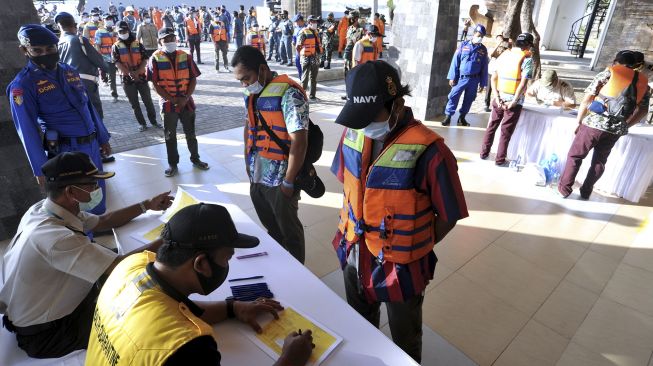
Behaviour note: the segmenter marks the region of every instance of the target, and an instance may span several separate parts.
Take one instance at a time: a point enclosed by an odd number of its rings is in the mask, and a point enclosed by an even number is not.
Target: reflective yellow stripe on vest
[[[164,293],[154,282],[145,269],[147,264],[154,261],[155,254],[147,251],[128,256],[114,269],[102,288],[95,311],[85,363],[92,366],[151,365],[161,365],[183,345],[200,336],[213,335],[212,327],[192,313],[185,304],[178,302]]]
[[[377,257],[397,263],[408,263],[420,258],[431,250],[434,245],[435,218],[432,212],[430,196],[417,191],[414,186],[415,165],[428,146],[442,137],[419,123],[407,128],[389,144],[374,162],[369,163],[373,145],[371,139],[365,137],[362,132],[350,129],[346,131],[342,151],[344,162],[344,200],[340,215],[339,229],[349,242],[356,242],[363,238],[370,252]]]

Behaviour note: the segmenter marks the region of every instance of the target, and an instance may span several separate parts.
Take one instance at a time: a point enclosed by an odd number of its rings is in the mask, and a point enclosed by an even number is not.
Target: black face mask
[[[58,52],[39,56],[28,56],[35,64],[48,70],[55,70],[56,66],[60,59]]]
[[[229,266],[223,267],[214,262],[208,253],[206,253],[207,258],[211,269],[211,276],[207,277],[197,271],[195,271],[205,296],[208,295],[218,288],[226,280],[229,270]]]

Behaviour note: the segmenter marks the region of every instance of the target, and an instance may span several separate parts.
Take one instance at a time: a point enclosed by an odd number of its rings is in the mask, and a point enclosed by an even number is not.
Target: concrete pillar
[[[6,90],[8,84],[25,65],[25,59],[22,53],[18,51],[17,31],[22,24],[38,23],[38,18],[32,1],[24,0],[12,1],[11,11],[0,12],[0,20],[3,30],[0,34],[0,48],[6,52],[0,52],[0,188],[0,241],[13,236],[20,220],[25,211],[34,203],[41,199],[42,195],[34,178],[21,142],[18,137],[11,116]]]
[[[456,48],[457,26],[459,17],[460,9],[460,0],[404,0],[395,2],[396,6],[393,27],[394,36],[391,53],[393,57],[398,53],[396,64],[400,69],[402,82],[410,84],[413,90],[413,97],[409,98],[406,104],[412,107],[417,118],[424,119],[432,119],[442,114],[447,101],[447,96],[450,90],[446,76],[454,52]]]
[[[289,18],[292,18],[296,13],[296,0],[281,0],[281,6],[282,10],[288,10],[289,14]]]
[[[604,30],[605,34],[603,43],[598,52],[596,63],[594,70],[602,70],[607,66],[611,65],[615,55],[618,51],[626,49],[637,50],[645,54],[645,59],[650,62],[653,58],[653,1],[625,0],[612,0],[616,2],[614,11],[608,25]]]

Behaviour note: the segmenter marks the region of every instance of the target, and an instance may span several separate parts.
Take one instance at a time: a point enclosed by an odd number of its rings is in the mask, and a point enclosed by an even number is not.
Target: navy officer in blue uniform
[[[62,152],[73,151],[81,151],[90,156],[98,169],[102,171],[101,153],[108,155],[112,152],[109,142],[110,135],[90,100],[78,72],[72,66],[59,62],[59,56],[57,47],[58,39],[49,29],[37,24],[30,24],[20,27],[18,34],[21,51],[28,57],[27,67],[20,71],[7,88],[14,124],[25,149],[34,174],[42,187],[45,181],[41,167],[47,160]],[[104,181],[99,181],[103,195],[102,202],[90,212],[101,215],[106,210]]]
[[[458,104],[461,95],[464,93],[463,103],[459,111],[459,117],[457,123],[460,126],[470,126],[465,118],[478,92],[482,92],[487,85],[488,74],[487,70],[488,64],[488,53],[486,47],[481,43],[483,38],[486,34],[486,30],[484,26],[479,24],[475,27],[473,37],[469,40],[462,41],[453,58],[447,77],[447,78],[452,89],[448,96],[448,101],[445,110],[446,117],[442,124],[444,126],[448,126],[451,122],[451,118],[454,114]]]

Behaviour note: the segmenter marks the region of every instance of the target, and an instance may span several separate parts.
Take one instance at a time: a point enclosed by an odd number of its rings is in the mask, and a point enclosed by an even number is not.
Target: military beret
[[[59,23],[61,20],[66,19],[70,19],[74,20],[74,16],[69,13],[65,12],[58,12],[54,19],[55,23]]]
[[[46,46],[58,43],[58,39],[56,35],[51,31],[43,26],[38,24],[29,24],[21,26],[17,34],[20,44],[24,46]]]

